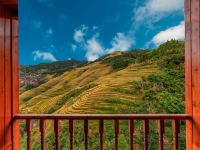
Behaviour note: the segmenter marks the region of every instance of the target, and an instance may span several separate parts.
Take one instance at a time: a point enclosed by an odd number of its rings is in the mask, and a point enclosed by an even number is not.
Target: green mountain
[[[180,41],[172,40],[161,45],[157,48],[152,50],[132,50],[125,52],[116,52],[100,58],[94,62],[88,63],[80,67],[74,67],[66,71],[62,74],[54,76],[38,87],[27,90],[20,94],[20,109],[21,113],[43,113],[66,114],[101,113],[99,114],[108,113],[108,114],[115,113],[184,113],[184,43]],[[120,125],[124,127],[120,132],[119,143],[120,149],[128,149],[128,147],[124,147],[124,145],[128,145],[128,126],[127,122],[124,122]],[[93,139],[89,146],[92,149],[98,149],[98,126],[97,122],[92,122],[89,127],[93,129],[93,134],[88,136]],[[83,137],[82,123],[77,123],[76,128],[76,132],[75,149],[80,149],[84,142]],[[110,149],[114,138],[113,131],[114,131],[112,122],[106,123],[107,133],[110,139],[105,141],[105,149]],[[172,135],[170,131],[171,127],[169,123],[166,127],[166,134],[167,149],[172,149],[170,139]],[[141,136],[137,136],[135,140],[136,147],[140,147],[137,149],[142,149],[141,143],[144,138]],[[152,138],[150,141],[150,149],[157,149],[156,139]],[[152,122],[151,127],[151,135],[156,138],[158,136],[155,130],[156,126]],[[49,131],[47,142],[49,145],[53,144],[53,133]],[[141,133],[141,122],[136,122],[137,134]],[[182,148],[184,149],[185,136],[183,132],[180,135],[180,139],[183,144]],[[65,149],[67,144],[66,141],[61,143],[61,147]],[[66,125],[62,125],[61,128],[68,132]],[[62,134],[68,135],[68,133],[64,132]],[[50,145],[47,149],[52,149]],[[35,137],[36,143],[39,142]]]
[[[172,40],[160,46],[154,50],[134,50],[126,52],[116,52],[100,58],[97,61],[85,64],[83,65],[85,66],[77,67],[83,64],[82,62],[74,61],[55,62],[50,64],[42,64],[35,66],[25,67],[21,67],[21,74],[38,74],[39,71],[43,70],[42,75],[54,75],[44,83],[35,88],[23,92],[20,96],[20,109],[22,113],[154,113],[180,113],[184,112],[184,65],[184,46],[183,42]]]

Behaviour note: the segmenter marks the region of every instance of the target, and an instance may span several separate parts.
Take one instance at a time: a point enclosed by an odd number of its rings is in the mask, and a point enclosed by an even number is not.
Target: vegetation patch
[[[144,57],[144,55],[149,51],[145,50],[134,50],[126,52],[125,52],[121,55],[119,55],[111,57],[105,57],[101,59],[100,60],[101,63],[106,64],[110,64],[115,71],[117,70],[121,70],[127,67],[128,67],[129,64],[138,62],[138,60],[140,57]]]
[[[143,100],[149,113],[153,112],[156,113],[184,113],[184,77],[184,43],[178,41],[172,40],[160,46],[159,48],[152,52],[150,59],[156,58],[160,60],[158,64],[163,72],[161,73],[154,73],[148,76],[149,77],[144,77],[139,81],[135,81],[133,85],[133,92],[134,92],[139,95],[142,95],[142,102]]]

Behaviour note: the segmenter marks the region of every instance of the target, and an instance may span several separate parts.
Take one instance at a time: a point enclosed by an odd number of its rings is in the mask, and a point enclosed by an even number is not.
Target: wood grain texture
[[[192,55],[191,55],[192,53],[191,28],[192,27],[191,22],[191,0],[185,0],[185,96],[186,114],[193,116],[192,98]],[[193,139],[192,134],[193,130],[192,129],[192,123],[191,121],[187,121],[186,124],[186,149],[188,150],[192,149],[193,145],[192,143]]]
[[[12,83],[12,117],[16,116],[14,115],[18,113],[19,113],[19,86],[18,79],[19,81],[18,63],[18,18],[14,17],[12,17],[12,40],[11,38],[12,44],[12,55],[11,53],[12,59],[12,79],[11,77]],[[14,150],[18,150],[20,148],[19,141],[19,125],[18,121],[13,120],[12,125],[13,125],[12,130],[12,135],[13,135],[12,139],[13,143],[13,148]]]
[[[0,140],[0,149],[3,148],[4,148],[5,142],[5,86],[5,80],[4,63],[5,47],[4,43],[5,33],[5,9],[2,7],[0,7],[0,82],[1,80],[0,87]]]
[[[8,147],[7,148],[8,150],[12,149],[12,143],[11,132],[12,128],[11,123],[12,118],[11,111],[11,76],[11,21],[10,16],[11,16],[10,12],[7,11],[5,14],[5,134],[5,142]]]
[[[12,89],[13,91],[12,84],[15,82],[16,85],[18,85],[18,77],[19,76],[15,76],[15,81],[12,80],[12,69],[15,67],[12,67],[12,60],[11,55],[13,54],[12,50],[15,50],[15,59],[18,58],[18,52],[16,51],[18,48],[18,44],[17,46],[18,39],[13,37],[14,33],[16,36],[14,37],[17,37],[18,33],[17,28],[18,30],[18,26],[16,23],[13,25],[14,29],[12,29],[11,20],[12,13],[11,12],[10,8],[4,5],[0,5],[0,82],[1,80],[0,87],[0,149],[4,149],[9,150],[14,149],[13,146],[13,139],[19,139],[19,135],[12,136],[13,130],[12,121],[14,116],[13,112],[18,113],[17,109],[18,109],[18,105],[17,107],[16,106],[14,112],[13,109],[13,101],[12,103],[13,98],[12,96],[13,94]],[[19,87],[15,86],[15,90],[16,88],[18,89],[14,92],[17,92]],[[18,63],[15,62],[15,66],[18,66]],[[18,92],[14,95],[18,97]],[[18,75],[18,71],[16,69],[16,74]],[[15,150],[19,149],[16,146]],[[10,32],[14,31],[13,34]],[[11,40],[13,39],[14,41]]]
[[[192,34],[192,57],[191,55],[192,61],[192,102],[193,120],[193,133],[192,131],[193,137],[193,150],[199,150],[200,148],[200,106],[200,44],[200,29],[199,31],[200,25],[200,1],[198,0],[191,0],[191,16]]]
[[[0,0],[0,5],[17,5],[18,4],[18,0]]]

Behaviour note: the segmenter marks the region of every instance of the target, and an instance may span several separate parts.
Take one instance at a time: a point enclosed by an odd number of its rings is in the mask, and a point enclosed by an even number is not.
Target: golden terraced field
[[[143,77],[153,72],[157,72],[159,68],[155,65],[133,64],[122,70],[117,71],[113,71],[112,67],[107,64],[102,64],[99,62],[94,62],[82,67],[73,69],[72,71],[66,72],[62,75],[54,78],[36,88],[30,90],[25,92],[20,95],[20,103],[21,101],[20,109],[21,113],[56,113],[60,114],[77,113],[128,113],[126,107],[128,109],[129,103],[133,103],[137,100],[137,96],[127,92],[131,87],[133,81],[139,80]],[[53,107],[53,111],[49,110]],[[56,110],[54,105],[57,105]]]

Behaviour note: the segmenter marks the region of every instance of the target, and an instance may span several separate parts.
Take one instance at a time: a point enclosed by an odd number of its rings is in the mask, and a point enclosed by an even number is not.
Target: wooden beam
[[[0,0],[0,5],[18,5],[18,0]]]
[[[4,8],[0,6],[0,82],[1,80],[0,89],[0,149],[4,149],[5,141],[5,86],[5,73],[4,75],[5,67],[4,62],[5,56],[4,58],[5,52],[5,48],[4,43],[5,43],[4,39],[5,35],[5,10]]]
[[[192,98],[192,54],[191,56],[192,52],[191,29],[191,0],[185,0],[185,102],[186,114],[193,116]],[[187,121],[186,124],[186,148],[187,150],[191,150],[192,148],[192,131],[193,133],[192,127],[192,123],[191,121]]]
[[[193,137],[193,150],[199,150],[200,148],[200,106],[200,1],[198,0],[191,0],[191,22],[192,28],[191,30],[192,34],[191,38],[192,44],[192,52],[191,56],[192,60],[192,102],[193,120],[193,133],[192,131]]]
[[[185,67],[186,71],[185,69],[186,93],[186,113],[190,115],[191,115],[193,120],[189,122],[187,122],[186,127],[186,132],[187,150],[200,150],[200,97],[200,1],[198,0],[185,0],[185,15],[186,25],[185,52],[185,62],[186,60]]]
[[[11,64],[12,62],[12,78],[11,76],[12,84],[12,118],[14,118],[15,114],[19,113],[19,73],[18,66],[19,68],[18,57],[18,18],[14,17],[11,18],[12,24],[12,40],[11,38],[12,44],[12,53],[11,55],[12,59]],[[13,150],[19,150],[20,147],[19,142],[20,133],[19,132],[19,124],[16,120],[12,119],[12,126],[13,124],[12,131],[12,136],[13,146]]]

